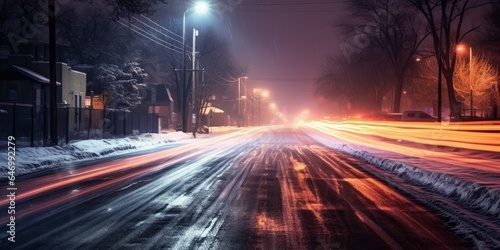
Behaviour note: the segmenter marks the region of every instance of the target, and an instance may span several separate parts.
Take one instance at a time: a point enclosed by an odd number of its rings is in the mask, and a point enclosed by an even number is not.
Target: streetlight
[[[254,94],[258,97],[259,104],[258,102],[258,124],[260,127],[261,123],[261,99],[264,98],[268,97],[269,93],[268,91],[259,89],[255,89],[253,90]],[[253,109],[252,108],[252,113],[253,113]],[[253,114],[252,115],[252,120],[253,118]]]
[[[242,115],[241,114],[241,92],[241,86],[240,88],[241,82],[241,78],[247,79],[248,77],[244,76],[246,77],[239,77],[238,80],[238,126],[242,125],[241,124]],[[246,98],[246,86],[245,88],[245,100]]]
[[[273,117],[277,111],[277,107],[275,103],[270,103],[269,107],[270,109],[270,113],[269,111],[267,117],[268,125],[271,125],[273,120]]]
[[[470,69],[469,75],[470,93],[470,109],[471,119],[474,115],[473,100],[473,93],[472,84],[473,78],[472,80],[473,66],[473,61],[472,50],[472,46],[469,46],[469,63]],[[458,51],[461,52],[465,50],[464,46],[463,45],[459,45],[457,48]]]
[[[185,10],[183,14],[183,19],[182,42],[183,46],[182,55],[182,74],[181,78],[182,84],[182,95],[180,95],[184,98],[182,101],[182,126],[183,132],[187,132],[187,100],[184,96],[184,86],[186,86],[186,61],[185,63],[186,57],[186,16],[187,12],[193,10],[197,13],[203,14],[207,12],[209,8],[208,4],[204,2],[197,2],[194,6]]]

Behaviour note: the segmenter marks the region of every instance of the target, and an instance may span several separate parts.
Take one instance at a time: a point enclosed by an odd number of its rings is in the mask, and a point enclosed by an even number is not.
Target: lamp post
[[[196,122],[195,95],[196,75],[196,38],[198,35],[198,30],[194,29],[193,30],[193,39],[192,60],[192,129],[193,137],[196,137]]]
[[[473,96],[472,83],[473,65],[472,52],[472,48],[470,45],[469,49],[470,51],[469,60],[470,72],[469,77],[470,89],[470,93],[471,113],[471,118],[473,118],[475,114],[474,115],[473,100]]]
[[[267,124],[270,125],[272,124],[273,116],[274,118],[274,113],[276,112],[277,108],[275,103],[271,103],[269,106],[270,108],[270,112],[268,112],[267,119]]]
[[[267,97],[269,95],[268,91],[259,89],[254,89],[253,91],[256,96],[258,100],[258,126],[261,126],[261,99]]]
[[[474,115],[473,100],[473,91],[472,87],[473,77],[473,61],[472,46],[469,46],[469,72],[470,70],[469,75],[470,93],[470,114],[472,119]],[[465,49],[464,46],[460,45],[457,49],[458,51],[462,51]]]
[[[244,76],[246,77],[239,77],[238,80],[238,127],[242,126],[241,125],[242,116],[241,111],[241,78],[247,79],[248,77]],[[246,96],[245,97],[246,99]]]
[[[194,6],[185,10],[183,14],[183,19],[182,42],[183,46],[182,53],[182,73],[181,77],[182,87],[182,92],[181,90],[183,100],[182,101],[182,105],[181,109],[182,115],[182,128],[183,132],[187,132],[187,95],[184,94],[186,84],[186,15],[188,11],[194,10],[198,13],[204,13],[208,11],[208,4],[204,2],[197,2]]]

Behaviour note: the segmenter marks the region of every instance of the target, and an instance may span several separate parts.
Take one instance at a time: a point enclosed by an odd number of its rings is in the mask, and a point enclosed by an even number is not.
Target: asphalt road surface
[[[16,243],[6,241],[7,234],[1,235],[1,245],[11,248],[68,249],[339,249],[458,249],[467,248],[466,241],[449,230],[441,220],[428,209],[392,189],[359,167],[363,162],[327,148],[314,141],[303,131],[291,128],[263,128],[265,129],[199,138],[195,142],[141,155],[118,158],[84,166],[68,166],[64,171],[31,178],[19,182],[16,217]],[[7,223],[7,217],[2,213],[2,224]],[[0,209],[7,211],[6,204],[2,203]]]

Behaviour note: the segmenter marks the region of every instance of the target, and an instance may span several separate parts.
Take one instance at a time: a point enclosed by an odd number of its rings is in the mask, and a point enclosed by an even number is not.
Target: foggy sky
[[[341,54],[340,46],[341,41],[335,33],[334,23],[339,20],[343,7],[340,1],[317,0],[313,1],[303,0],[286,1],[282,0],[263,1],[255,0],[244,0],[228,13],[225,22],[227,34],[237,62],[247,67],[249,88],[257,87],[270,90],[270,101],[275,102],[279,110],[288,113],[298,113],[306,109],[312,110],[316,107],[313,94],[315,80],[318,76],[320,67],[327,55]]]
[[[336,34],[334,24],[338,22],[344,13],[343,0],[207,0],[211,6],[211,13],[207,16],[201,17],[194,15],[187,15],[187,24],[197,26],[202,37],[205,24],[219,31],[222,38],[226,40],[231,48],[234,56],[234,61],[248,70],[248,90],[255,88],[267,89],[270,93],[269,102],[274,102],[280,111],[284,113],[294,114],[299,113],[306,109],[312,110],[317,108],[313,97],[315,79],[319,76],[320,67],[324,60],[328,56],[341,54],[340,47],[341,40]],[[175,18],[181,18],[184,10],[191,7],[195,1],[173,0],[164,5],[160,5],[155,15],[160,22],[170,15],[175,15]],[[199,27],[200,22],[206,23]]]

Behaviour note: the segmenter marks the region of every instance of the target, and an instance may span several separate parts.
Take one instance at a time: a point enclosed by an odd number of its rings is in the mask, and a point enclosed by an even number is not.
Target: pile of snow
[[[17,148],[15,154],[15,174],[18,175],[26,174],[49,168],[55,165],[68,163],[72,163],[84,160],[95,159],[107,156],[121,154],[140,149],[148,149],[174,142],[186,139],[194,138],[191,134],[179,132],[174,132],[163,134],[144,134],[137,136],[131,136],[124,138],[96,140],[86,140],[74,142],[64,146],[27,148]],[[0,152],[0,162],[8,162],[8,157],[7,150]],[[0,177],[7,177],[8,168],[0,168]]]
[[[472,181],[464,180],[454,175],[439,172],[435,172],[420,168],[404,162],[388,159],[385,157],[380,157],[364,150],[360,150],[346,143],[338,142],[328,138],[311,134],[314,139],[333,149],[345,152],[359,159],[361,159],[387,172],[392,173],[409,182],[432,190],[432,191],[463,204],[470,209],[477,211],[485,215],[500,219],[500,189],[490,188]]]

